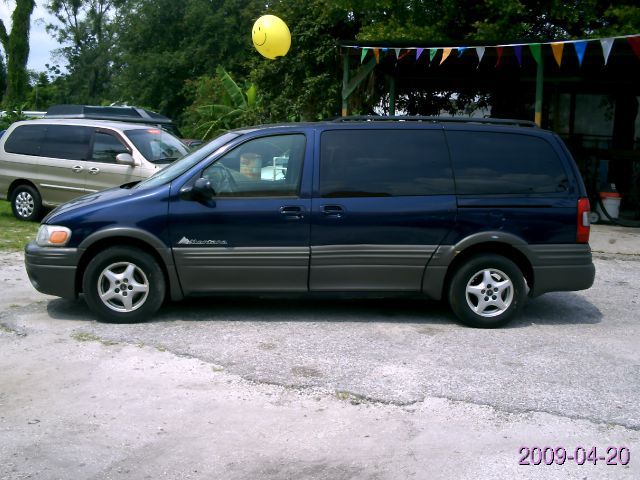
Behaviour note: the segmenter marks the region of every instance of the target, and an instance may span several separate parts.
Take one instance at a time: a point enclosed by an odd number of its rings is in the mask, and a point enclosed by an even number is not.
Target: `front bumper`
[[[25,265],[27,273],[32,284],[39,292],[65,298],[73,299],[77,298],[76,279],[77,264],[80,256],[78,250],[74,248],[40,247],[32,241],[25,248]]]

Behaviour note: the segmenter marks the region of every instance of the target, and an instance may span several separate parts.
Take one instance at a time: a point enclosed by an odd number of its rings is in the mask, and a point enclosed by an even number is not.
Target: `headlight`
[[[36,239],[37,245],[44,247],[46,246],[61,247],[65,246],[71,238],[71,230],[63,226],[47,225],[41,225],[38,231]]]

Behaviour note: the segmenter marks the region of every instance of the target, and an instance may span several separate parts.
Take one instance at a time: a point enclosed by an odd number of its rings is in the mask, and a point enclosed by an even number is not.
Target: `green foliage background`
[[[640,7],[635,0],[482,0],[475,2],[456,0],[308,0],[300,3],[289,0],[49,0],[47,6],[57,19],[47,29],[60,42],[59,57],[64,69],[52,62],[47,72],[33,72],[25,89],[24,41],[29,35],[23,19],[30,17],[34,0],[18,0],[13,17],[21,19],[7,36],[3,24],[0,33],[6,53],[6,65],[0,61],[0,87],[4,92],[4,104],[21,105],[24,110],[43,109],[54,103],[112,104],[125,103],[153,109],[179,121],[189,136],[198,136],[204,123],[218,120],[224,109],[204,108],[216,105],[230,107],[228,94],[216,69],[223,68],[244,93],[252,86],[256,93],[252,105],[224,123],[223,129],[250,123],[296,120],[314,120],[336,116],[340,113],[342,66],[337,40],[368,39],[433,43],[444,42],[503,42],[523,38],[544,41],[637,33],[640,29]],[[272,61],[261,57],[252,46],[250,31],[255,20],[263,14],[275,14],[287,22],[292,34],[292,47],[287,56]],[[473,92],[455,97],[415,91],[403,106],[413,113],[428,113],[442,109],[463,110],[474,98]],[[373,76],[357,90],[350,102],[355,113],[369,113],[385,99],[384,79]]]

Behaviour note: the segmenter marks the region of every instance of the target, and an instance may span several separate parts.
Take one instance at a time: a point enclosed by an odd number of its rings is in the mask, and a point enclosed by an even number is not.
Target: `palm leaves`
[[[206,140],[227,130],[240,126],[242,118],[249,112],[255,108],[257,101],[257,90],[254,84],[250,85],[245,93],[242,90],[225,70],[222,66],[218,66],[216,72],[219,80],[223,88],[222,103],[216,104],[205,105],[198,108],[198,112],[205,120],[197,126],[197,131],[204,131],[202,138]]]

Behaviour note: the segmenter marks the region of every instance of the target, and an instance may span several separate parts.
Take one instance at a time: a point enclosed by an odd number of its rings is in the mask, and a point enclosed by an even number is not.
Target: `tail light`
[[[578,200],[577,217],[577,224],[576,239],[577,243],[588,243],[589,239],[590,231],[590,204],[588,198],[581,198]]]

